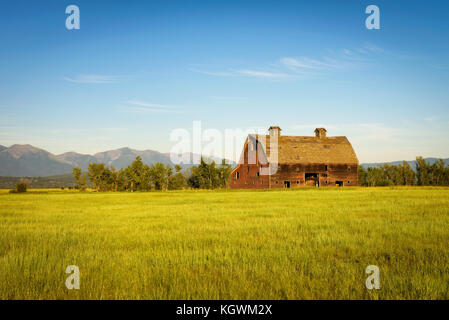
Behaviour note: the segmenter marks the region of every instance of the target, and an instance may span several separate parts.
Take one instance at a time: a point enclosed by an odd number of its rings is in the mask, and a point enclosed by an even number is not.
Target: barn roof
[[[328,137],[306,136],[284,136],[280,135],[278,138],[278,164],[305,164],[309,163],[336,164],[350,163],[354,164],[358,164],[358,159],[348,139],[344,136]],[[265,154],[269,157],[271,152],[275,152],[270,144],[271,135],[248,135],[248,141],[253,141],[257,140],[262,147]]]

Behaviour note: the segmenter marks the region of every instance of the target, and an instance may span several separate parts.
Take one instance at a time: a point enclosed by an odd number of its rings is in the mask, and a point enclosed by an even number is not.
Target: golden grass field
[[[131,193],[82,193],[57,190],[33,190],[25,194],[9,194],[5,191],[0,192],[0,299],[449,299],[449,188],[411,187],[407,188],[340,188],[267,191],[194,191]],[[367,265],[377,265],[380,269],[381,290],[367,290],[365,285]],[[65,285],[67,265],[78,265],[81,274],[80,290],[68,290]]]

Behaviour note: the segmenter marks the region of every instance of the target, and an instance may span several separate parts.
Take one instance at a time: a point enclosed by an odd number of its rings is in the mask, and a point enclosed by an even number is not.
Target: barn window
[[[237,172],[239,171],[235,172],[234,177],[235,179],[239,179],[239,172]]]
[[[323,170],[328,171],[328,165],[325,165],[325,169]]]
[[[278,184],[278,181],[276,181],[276,184]]]
[[[296,184],[299,184],[301,182],[297,181],[296,180]]]
[[[350,181],[346,182],[349,184],[350,184]]]
[[[257,175],[258,178],[260,176],[260,172],[258,170]]]

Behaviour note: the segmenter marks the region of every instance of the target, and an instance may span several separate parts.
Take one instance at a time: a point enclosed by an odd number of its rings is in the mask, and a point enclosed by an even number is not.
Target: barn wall
[[[358,186],[358,164],[336,164],[332,165],[318,164],[295,164],[289,165],[285,164],[278,167],[278,172],[270,177],[271,183],[271,188],[284,188],[284,181],[290,181],[290,188],[294,188],[306,186],[313,186],[316,184],[310,179],[308,183],[306,180],[306,173],[316,173],[317,177],[316,179],[319,183],[319,187],[331,186],[335,186],[337,181],[342,181],[344,186]]]
[[[358,164],[336,164],[332,165],[316,164],[310,164],[306,165],[302,164],[283,165],[279,165],[277,173],[270,176],[257,176],[260,166],[259,164],[241,164],[234,170],[234,174],[231,178],[231,188],[240,189],[254,189],[277,188],[285,188],[284,181],[290,181],[290,188],[295,188],[307,186],[314,186],[318,180],[320,187],[332,186],[336,186],[336,181],[341,181],[344,186],[358,186]],[[306,173],[316,173],[317,177],[314,181],[310,177],[306,182]],[[239,172],[239,179],[235,178],[235,172]]]
[[[236,170],[233,171],[233,173],[239,172],[239,179],[236,179],[235,175],[231,175],[231,189],[265,189],[269,187],[269,177],[265,175],[256,176],[259,171],[260,166],[255,164],[253,165],[243,164],[238,166]]]
[[[251,145],[248,149],[248,139],[244,147],[243,156],[241,162],[231,173],[231,188],[236,189],[255,189],[278,188],[285,188],[284,181],[290,182],[290,188],[295,188],[307,186],[314,186],[318,183],[320,187],[331,186],[336,186],[337,181],[342,182],[343,186],[358,186],[358,163],[332,164],[280,164],[276,173],[270,176],[257,174],[262,166],[266,167],[266,159],[261,157],[259,151],[263,149],[259,146],[255,149]],[[316,174],[316,178],[306,177],[306,173],[311,174]],[[238,180],[235,174],[238,172]],[[259,162],[259,155],[262,160]],[[253,162],[249,163],[248,158]]]
[[[264,189],[269,188],[269,177],[266,175],[258,175],[262,166],[264,167],[268,166],[264,163],[267,161],[263,157],[262,164],[259,158],[261,155],[261,149],[260,144],[256,149],[248,148],[248,139],[244,145],[243,158],[243,163],[239,164],[236,169],[235,168],[231,174],[231,183],[230,185],[232,189]],[[239,179],[236,178],[237,171],[239,174]]]

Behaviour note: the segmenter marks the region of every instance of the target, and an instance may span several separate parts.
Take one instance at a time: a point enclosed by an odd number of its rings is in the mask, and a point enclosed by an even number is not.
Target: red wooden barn
[[[348,139],[344,136],[327,137],[325,128],[316,128],[314,136],[282,136],[280,127],[271,126],[268,135],[249,135],[246,140],[239,163],[231,173],[231,188],[261,189],[268,188],[294,188],[306,186],[358,186],[358,159]]]

